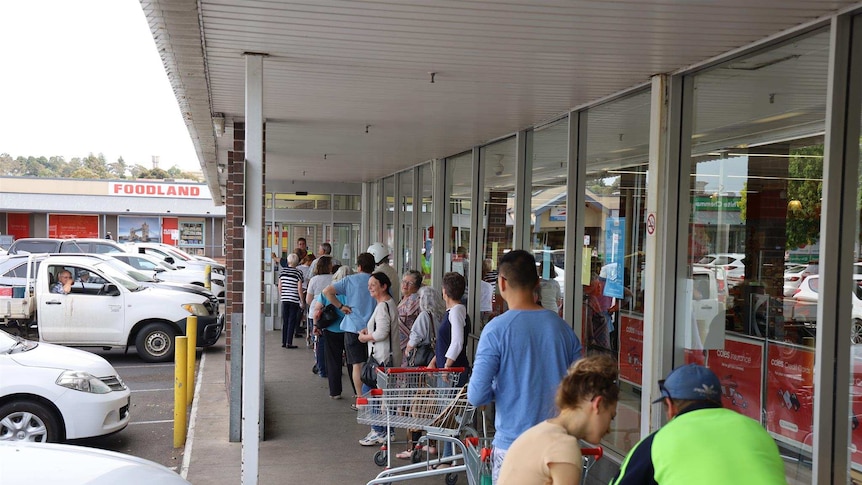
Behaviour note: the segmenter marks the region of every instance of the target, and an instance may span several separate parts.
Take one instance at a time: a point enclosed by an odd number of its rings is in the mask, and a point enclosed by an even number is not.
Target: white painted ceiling
[[[232,145],[232,131],[217,139],[212,128],[212,114],[223,113],[229,122],[244,119],[244,52],[264,53],[264,115],[266,119],[266,170],[268,179],[334,182],[369,181],[428,160],[453,155],[480,144],[563,115],[571,109],[647,82],[652,74],[674,72],[789,29],[859,5],[857,1],[749,0],[645,0],[641,1],[577,0],[452,1],[360,0],[269,1],[257,0],[140,0],[213,193],[224,193],[224,175],[218,171]]]

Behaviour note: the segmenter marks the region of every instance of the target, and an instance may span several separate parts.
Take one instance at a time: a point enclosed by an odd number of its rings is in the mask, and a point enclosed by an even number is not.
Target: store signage
[[[767,349],[766,376],[766,429],[779,439],[806,448],[812,446],[813,418],[813,398],[814,384],[813,380],[814,352],[800,346],[770,342]]]
[[[643,320],[640,318],[636,318],[624,315],[620,315],[620,323],[618,331],[619,335],[619,374],[620,380],[627,382],[638,387],[642,386],[643,372]]]
[[[165,183],[125,182],[110,182],[108,191],[109,195],[121,196],[144,197],[198,198],[209,199],[210,195],[205,186],[195,184]]]
[[[761,417],[761,393],[763,381],[763,343],[744,340],[726,337],[723,349],[708,350],[707,365],[718,377],[721,383],[724,407],[734,410],[755,420],[760,421]]]

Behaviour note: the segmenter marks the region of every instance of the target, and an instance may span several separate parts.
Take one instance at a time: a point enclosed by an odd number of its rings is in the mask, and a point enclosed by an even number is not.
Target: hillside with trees
[[[159,168],[148,168],[138,164],[129,166],[121,156],[114,162],[108,162],[103,154],[95,155],[91,153],[86,157],[81,158],[76,157],[67,162],[63,156],[39,157],[34,156],[13,158],[8,154],[3,152],[0,156],[0,176],[55,178],[91,179],[183,179],[203,182],[199,173],[183,171],[175,165],[166,170]]]

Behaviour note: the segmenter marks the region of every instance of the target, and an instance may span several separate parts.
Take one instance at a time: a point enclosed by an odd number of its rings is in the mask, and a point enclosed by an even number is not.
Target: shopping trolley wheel
[[[383,450],[379,450],[375,453],[374,458],[374,463],[378,466],[385,466],[387,463],[387,451]]]
[[[411,456],[411,462],[415,464],[416,463],[420,463],[418,462],[423,461],[423,450],[417,448],[412,451]]]
[[[447,473],[445,477],[445,483],[448,485],[454,485],[457,483],[458,479],[458,475],[455,473]]]

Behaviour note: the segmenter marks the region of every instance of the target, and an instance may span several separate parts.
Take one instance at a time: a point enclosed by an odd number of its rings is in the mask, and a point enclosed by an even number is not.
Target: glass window
[[[581,331],[584,346],[588,353],[608,353],[617,358],[620,366],[620,397],[616,418],[612,424],[611,433],[602,441],[603,445],[621,454],[628,452],[640,439],[643,338],[643,310],[646,219],[647,174],[649,138],[650,94],[646,91],[589,109],[584,116],[587,127],[584,240],[576,242],[583,254],[582,278],[584,301],[582,308]]]
[[[447,215],[447,222],[449,227],[450,247],[450,252],[446,259],[445,271],[456,271],[466,275],[464,261],[467,249],[470,245],[470,227],[472,187],[472,151],[446,159],[446,193],[449,200],[449,211]]]
[[[477,335],[489,320],[507,309],[505,301],[499,296],[496,286],[496,266],[503,254],[514,249],[514,217],[515,203],[516,143],[515,137],[511,137],[481,148],[480,158],[485,166],[482,198],[484,207],[482,224],[484,233],[482,261],[470,257],[478,264],[482,264],[481,292],[477,294],[478,299],[476,307],[480,313],[481,328],[473,328]]]
[[[333,210],[348,210],[357,211],[361,210],[361,196],[355,195],[333,195]]]
[[[813,423],[814,347],[817,325],[817,265],[809,267],[815,272],[790,271],[786,263],[815,263],[809,260],[818,253],[823,167],[823,144],[829,44],[829,32],[821,31],[692,76],[693,100],[691,167],[691,215],[688,232],[688,261],[681,307],[677,309],[675,345],[686,361],[704,363],[722,379],[725,405],[762,423],[775,439],[786,459],[789,483],[810,483]],[[707,277],[710,283],[702,287],[695,281]],[[682,364],[679,352],[673,364]]]
[[[567,185],[568,155],[568,118],[564,119],[527,133],[531,142],[526,145],[533,149],[526,155],[532,159],[532,188],[530,193],[531,229],[531,247],[539,265],[540,287],[540,299],[543,306],[562,315],[565,286],[564,275],[565,261]]]
[[[275,193],[275,209],[305,209],[328,210],[331,208],[331,195],[327,194],[319,194],[299,195],[292,193]],[[267,194],[267,208],[270,208],[268,200],[269,194]]]
[[[422,232],[422,243],[420,265],[423,276],[423,284],[430,285],[432,280],[431,275],[431,259],[433,251],[433,216],[434,212],[433,195],[433,189],[434,181],[432,165],[429,163],[419,167],[419,184],[421,192],[421,207],[417,209],[419,212],[419,222]]]
[[[383,207],[384,241],[380,241],[388,246],[391,250],[395,248],[394,235],[394,222],[395,200],[395,176],[390,176],[383,179]]]
[[[852,298],[852,308],[851,315],[853,319],[849,343],[851,347],[851,376],[850,397],[850,444],[849,448],[850,476],[857,482],[862,474],[862,427],[859,422],[862,418],[862,286],[862,242],[862,141],[859,142],[859,173],[857,177],[860,182],[856,198],[856,235],[854,247],[854,267],[853,276],[855,293]],[[862,21],[862,16],[856,16],[853,21],[855,27]],[[854,37],[855,43],[854,48],[859,45],[860,41]],[[851,135],[860,136],[860,132]]]
[[[413,171],[409,170],[399,174],[400,191],[401,199],[399,205],[401,213],[400,217],[401,231],[401,269],[400,274],[417,267],[410,253],[410,249],[413,241],[413,182]]]

